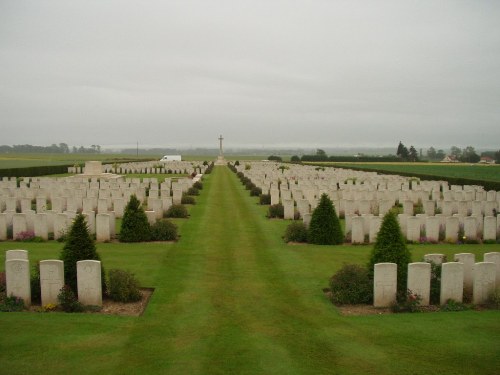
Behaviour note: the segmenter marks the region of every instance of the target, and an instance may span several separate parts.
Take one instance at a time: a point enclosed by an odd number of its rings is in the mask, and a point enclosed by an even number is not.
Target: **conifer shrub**
[[[30,276],[30,284],[31,298],[31,302],[35,304],[41,303],[41,295],[40,272],[40,263],[38,262],[37,261],[35,265],[33,265],[32,270]]]
[[[335,304],[367,304],[373,301],[373,284],[369,276],[368,270],[364,267],[354,264],[345,264],[338,272],[331,277],[330,282],[331,301]]]
[[[303,222],[293,222],[287,226],[284,237],[285,242],[291,242],[306,243],[307,241],[307,232],[308,234],[307,228]]]
[[[109,271],[108,278],[108,290],[109,296],[112,300],[120,302],[134,302],[140,300],[142,296],[140,292],[139,283],[134,274],[128,271],[124,270],[117,269],[113,269]]]
[[[312,214],[311,221],[309,225],[308,239],[309,243],[324,245],[333,245],[342,244],[344,237],[338,216],[337,215],[333,203],[326,194],[322,194],[318,205]]]
[[[77,292],[77,262],[83,260],[95,260],[100,261],[100,257],[97,251],[93,240],[89,232],[85,218],[80,212],[76,217],[68,233],[66,242],[61,253],[60,258],[64,263],[64,279],[69,288],[76,294]],[[101,262],[101,269],[102,291],[106,290],[105,285],[104,268]]]
[[[165,219],[157,220],[151,229],[151,239],[154,241],[175,241],[178,239],[177,226],[169,220]]]
[[[198,181],[194,183],[193,186],[195,188],[199,190],[202,190],[203,188],[203,183],[200,181]]]
[[[132,195],[125,209],[119,238],[120,242],[138,242],[149,241],[151,228],[146,215],[139,201],[135,195]]]
[[[268,217],[271,218],[284,218],[284,208],[282,204],[280,203],[277,204],[269,206],[268,213]]]
[[[406,241],[401,232],[400,226],[394,212],[390,210],[384,217],[373,248],[368,265],[368,272],[373,279],[374,264],[388,262],[397,264],[397,288],[399,293],[406,293],[407,271],[408,263],[411,263],[411,255],[406,245]]]
[[[184,205],[180,204],[175,204],[175,205],[170,206],[165,215],[168,218],[187,218],[189,215],[187,209]]]
[[[271,203],[271,196],[268,194],[261,194],[259,197],[259,201],[260,205],[270,205]]]

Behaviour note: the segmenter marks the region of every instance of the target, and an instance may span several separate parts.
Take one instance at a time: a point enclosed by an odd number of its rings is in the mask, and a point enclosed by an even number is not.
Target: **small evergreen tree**
[[[309,243],[325,245],[330,245],[341,244],[343,241],[343,235],[339,220],[332,202],[326,194],[322,194],[319,204],[313,212],[309,227],[308,238]]]
[[[397,264],[397,276],[398,292],[406,293],[407,273],[407,269],[408,265],[411,261],[411,255],[408,249],[397,219],[394,211],[389,211],[384,217],[374,246],[372,250],[368,267],[369,274],[373,279],[374,265],[378,263],[388,262]]]
[[[121,242],[141,242],[150,240],[151,232],[150,226],[146,215],[139,201],[135,195],[132,195],[125,209],[119,238]]]
[[[65,284],[69,286],[74,293],[77,294],[77,262],[83,260],[95,260],[100,261],[100,257],[97,251],[93,240],[90,235],[85,218],[82,214],[78,214],[73,223],[67,236],[67,239],[61,253],[60,258],[64,263],[64,270]],[[105,281],[104,276],[104,269],[101,263],[101,268],[103,287],[103,291],[105,290],[104,285]]]

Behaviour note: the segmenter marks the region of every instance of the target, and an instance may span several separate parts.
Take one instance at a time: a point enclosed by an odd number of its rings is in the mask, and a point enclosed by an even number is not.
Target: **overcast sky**
[[[0,0],[0,144],[29,144],[43,145],[64,142],[70,145],[136,146],[191,147],[218,147],[218,135],[223,133],[226,147],[294,146],[311,147],[396,146],[401,139],[406,146],[474,146],[478,148],[500,149],[500,1],[394,0],[257,1],[79,0]]]

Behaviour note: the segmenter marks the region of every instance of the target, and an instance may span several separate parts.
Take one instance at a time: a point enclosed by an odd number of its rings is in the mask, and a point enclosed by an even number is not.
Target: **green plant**
[[[459,302],[456,301],[452,299],[448,299],[445,303],[445,304],[440,307],[440,311],[447,312],[452,312],[469,310],[469,306],[463,303]]]
[[[500,308],[500,288],[496,288],[489,296],[487,301],[487,305],[491,308],[499,310]]]
[[[258,187],[255,186],[251,188],[250,192],[250,196],[261,196],[262,192],[262,189]]]
[[[421,296],[415,293],[408,289],[405,293],[399,293],[396,303],[391,306],[392,311],[396,313],[403,312],[421,312],[421,303],[422,299]]]
[[[125,209],[119,238],[120,242],[138,242],[149,241],[150,237],[150,225],[146,215],[139,201],[135,195],[132,195]]]
[[[284,237],[285,242],[296,242],[303,243],[307,242],[307,228],[303,222],[293,222],[287,226]]]
[[[324,245],[335,245],[343,243],[344,238],[338,217],[336,213],[335,208],[332,202],[326,194],[322,194],[319,202],[312,214],[311,221],[309,225],[308,240],[310,243]]]
[[[31,302],[37,304],[41,302],[41,295],[40,274],[40,265],[38,261],[34,266],[33,264],[32,271],[30,277],[31,300]]]
[[[259,197],[259,203],[262,205],[270,205],[271,203],[271,196],[268,194],[261,194]]]
[[[200,181],[198,181],[194,183],[193,186],[195,188],[199,190],[202,190],[203,188],[203,183]]]
[[[430,261],[431,267],[431,272],[430,295],[430,303],[436,305],[440,305],[441,282],[441,272],[442,268],[441,264],[438,264],[434,262]]]
[[[3,301],[0,305],[0,311],[3,312],[18,312],[23,310],[24,308],[24,302],[22,298],[11,295],[12,296],[6,296]]]
[[[0,293],[5,293],[6,291],[6,276],[5,272],[0,272]]]
[[[388,262],[397,264],[397,290],[401,293],[406,293],[406,289],[407,269],[408,265],[411,261],[411,255],[407,247],[405,238],[403,236],[398,222],[394,213],[390,210],[384,217],[374,246],[372,250],[368,266],[369,273],[373,278],[373,270],[376,263]]]
[[[331,277],[330,284],[331,301],[335,304],[363,304],[370,303],[373,298],[373,285],[366,268],[355,264],[345,264],[338,272]]]
[[[192,196],[197,196],[199,195],[199,191],[196,187],[192,186],[194,187],[190,187],[187,192],[187,195]]]
[[[154,241],[176,241],[178,238],[177,230],[177,226],[169,220],[165,219],[161,219],[154,224],[151,229],[151,239]]]
[[[181,204],[192,204],[190,205],[196,204],[196,201],[194,197],[190,195],[184,194],[183,193],[181,200]]]
[[[175,204],[175,205],[170,206],[165,215],[168,218],[187,218],[189,215],[187,209],[184,205],[180,204]]]
[[[86,260],[96,260],[100,261],[100,257],[97,251],[94,243],[91,237],[87,226],[85,217],[81,214],[78,213],[69,231],[66,242],[61,252],[60,259],[64,261],[64,278],[65,282],[73,292],[77,292],[77,261]],[[105,279],[102,277],[103,284],[102,290],[105,291]],[[104,275],[104,267],[101,267],[102,276]]]
[[[108,291],[110,298],[115,301],[124,302],[132,302],[137,301],[141,299],[141,295],[139,287],[139,283],[135,277],[133,273],[125,270],[115,269],[110,269],[108,277]]]
[[[268,217],[271,218],[283,218],[284,216],[284,208],[282,204],[280,203],[277,204],[269,206],[268,213]]]
[[[78,301],[73,291],[69,285],[65,285],[61,290],[57,298],[60,305],[63,311],[71,313],[74,312],[82,312],[84,309],[83,305]]]

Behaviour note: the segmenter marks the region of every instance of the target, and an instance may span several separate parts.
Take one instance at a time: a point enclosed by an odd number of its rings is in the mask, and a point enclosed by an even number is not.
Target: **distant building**
[[[484,164],[495,164],[495,159],[489,156],[482,156],[479,162],[479,163]]]
[[[181,161],[182,160],[181,155],[164,155],[160,160],[160,162]]]
[[[440,161],[443,163],[457,163],[460,161],[453,155],[446,155],[443,160]]]

